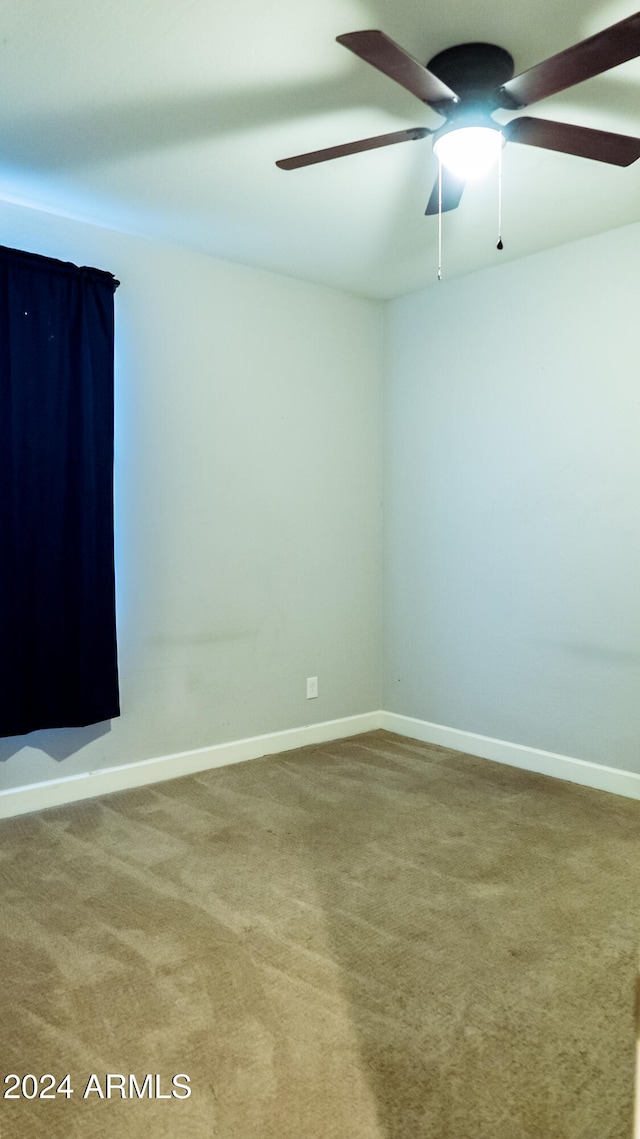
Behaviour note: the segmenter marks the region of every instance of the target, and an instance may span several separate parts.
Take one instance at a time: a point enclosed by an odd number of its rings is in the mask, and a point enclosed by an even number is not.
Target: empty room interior
[[[0,461],[2,688],[0,693],[1,1139],[631,1139],[635,1131],[636,994],[640,928],[640,14],[624,3],[567,0],[427,6],[412,0],[110,2],[7,0],[0,23]],[[100,364],[78,348],[90,388],[105,371],[100,470],[93,412],[64,421],[43,369],[67,331],[36,333],[36,313],[12,283],[49,274],[67,289],[105,287]],[[446,144],[468,132],[497,145],[480,175],[451,165]],[[63,479],[58,518],[48,480],[28,499],[32,458],[54,442]],[[64,328],[84,337],[93,300],[62,314]],[[74,510],[82,518],[83,572],[71,547]],[[99,614],[85,590],[104,588]],[[72,383],[65,400],[87,403]]]

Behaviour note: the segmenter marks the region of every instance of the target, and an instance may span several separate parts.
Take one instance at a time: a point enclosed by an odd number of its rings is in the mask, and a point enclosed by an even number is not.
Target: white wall
[[[380,304],[5,203],[0,205],[3,243],[113,271],[123,281],[116,295],[117,346],[116,499],[118,616],[123,715],[106,727],[42,733],[0,741],[0,787],[5,789],[378,709],[640,772],[640,367],[637,267],[640,260],[640,226],[632,226],[427,290],[386,305],[386,397],[382,418],[382,308]],[[381,432],[385,436],[386,555],[381,558]],[[320,699],[305,700],[305,677],[320,676]],[[381,564],[384,569],[385,647],[380,646]]]
[[[379,707],[381,483],[380,464],[381,308],[374,302],[1,202],[2,243],[111,271],[122,281],[116,295],[116,548],[122,716],[105,729],[42,732],[0,742],[0,787],[9,788],[362,712]],[[319,676],[320,698],[306,701],[305,677]]]
[[[385,415],[388,432],[386,487],[386,663],[382,706],[397,713],[617,767],[640,771],[640,225],[635,225],[423,291],[389,305],[386,338],[389,368]]]

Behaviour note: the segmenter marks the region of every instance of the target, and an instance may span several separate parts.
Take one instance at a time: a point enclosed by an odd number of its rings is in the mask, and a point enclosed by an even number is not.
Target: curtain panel
[[[109,273],[27,253],[0,247],[0,736],[21,735],[37,729],[85,726],[119,716],[115,605],[113,510],[114,387],[114,294],[119,282]]]

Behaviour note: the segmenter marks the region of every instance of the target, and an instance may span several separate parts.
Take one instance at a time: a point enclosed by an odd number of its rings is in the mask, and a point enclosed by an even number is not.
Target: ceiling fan
[[[499,46],[483,43],[464,43],[441,51],[424,66],[380,30],[366,30],[338,36],[336,41],[404,87],[447,120],[439,129],[415,127],[279,160],[276,166],[289,170],[384,146],[433,136],[434,151],[441,162],[441,178],[437,178],[426,209],[428,215],[457,208],[465,185],[465,172],[448,152],[462,141],[488,144],[495,156],[507,141],[554,150],[620,166],[628,166],[640,157],[640,138],[527,116],[516,117],[503,126],[492,118],[498,109],[518,110],[597,75],[640,55],[640,11],[633,15],[555,55],[515,77],[513,56]]]

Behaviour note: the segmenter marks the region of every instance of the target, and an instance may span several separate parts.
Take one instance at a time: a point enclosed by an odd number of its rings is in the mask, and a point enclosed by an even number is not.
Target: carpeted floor
[[[1,1139],[454,1139],[631,1139],[633,1091],[635,971],[640,929],[640,804],[378,731],[0,823],[1,1075],[56,1077],[37,1085],[54,1099],[26,1099],[36,1088],[29,1078],[0,1107]],[[171,1082],[182,1072],[190,1077],[191,1097],[183,1098],[186,1081]],[[68,1072],[72,1095],[54,1089]],[[121,1098],[119,1075],[134,1098]]]

